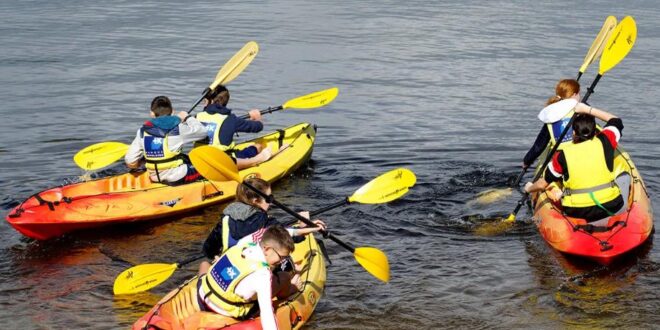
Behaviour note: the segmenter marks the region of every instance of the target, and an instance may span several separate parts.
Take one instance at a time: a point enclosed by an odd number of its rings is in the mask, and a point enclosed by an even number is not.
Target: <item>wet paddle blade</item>
[[[251,41],[244,45],[244,47],[237,52],[220,70],[216,76],[214,82],[209,87],[212,91],[220,84],[224,85],[230,82],[238,76],[251,62],[257,55],[259,48],[257,42]]]
[[[85,170],[91,171],[103,168],[112,164],[124,156],[129,147],[128,145],[118,142],[103,142],[91,145],[79,151],[73,158],[76,165]]]
[[[242,182],[236,165],[232,159],[224,152],[217,148],[208,145],[206,146],[196,147],[190,152],[189,157],[196,170],[205,178],[212,181],[233,181]]]
[[[582,65],[579,70],[580,73],[584,73],[589,65],[602,54],[605,44],[612,32],[615,28],[617,24],[617,19],[613,16],[609,16],[605,21],[600,31],[594,40],[590,48],[585,57]]]
[[[612,33],[605,46],[600,62],[599,74],[602,75],[618,64],[631,50],[636,40],[637,31],[636,24],[633,18],[627,15],[617,26]]]
[[[515,221],[508,221],[508,219],[497,219],[490,222],[486,222],[480,225],[475,228],[474,233],[479,236],[495,236],[500,235],[508,231],[515,223]]]
[[[484,205],[489,204],[503,200],[507,198],[512,195],[513,189],[511,188],[507,188],[497,189],[493,188],[480,192],[474,200],[467,203],[470,204],[479,204]]]
[[[113,291],[115,295],[130,294],[146,291],[160,284],[168,279],[179,266],[176,264],[143,264],[129,268],[118,275],[115,280],[113,287]]]
[[[311,109],[321,107],[326,105],[330,103],[335,99],[338,94],[338,88],[334,87],[326,90],[319,91],[295,98],[290,100],[283,104],[283,109],[291,108],[300,109]]]
[[[372,275],[378,279],[386,283],[390,280],[390,270],[387,256],[383,252],[378,249],[370,247],[357,247],[354,253],[355,258],[360,265]]]
[[[385,173],[372,180],[357,190],[353,195],[348,198],[349,202],[356,202],[364,204],[372,204],[385,203],[396,199],[407,193],[409,189],[415,185],[416,181],[416,175],[411,171],[404,168],[398,168]]]

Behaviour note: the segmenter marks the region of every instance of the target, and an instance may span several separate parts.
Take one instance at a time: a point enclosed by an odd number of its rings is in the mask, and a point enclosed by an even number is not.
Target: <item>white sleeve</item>
[[[142,142],[140,136],[140,130],[138,129],[135,139],[132,142],[124,158],[126,164],[134,163],[138,161],[143,158],[142,146]]]
[[[207,136],[207,130],[205,126],[194,117],[188,117],[188,119],[184,122],[179,125],[180,135],[184,145],[189,142],[193,142],[205,139]]]
[[[278,328],[273,309],[271,288],[272,274],[269,269],[265,269],[259,272],[259,276],[257,281],[255,281],[258,302],[260,310],[260,314],[262,329],[267,330],[277,330]]]

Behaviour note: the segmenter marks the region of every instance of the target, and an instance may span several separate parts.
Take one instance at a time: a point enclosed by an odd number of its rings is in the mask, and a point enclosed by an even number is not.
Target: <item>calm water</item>
[[[570,260],[550,250],[531,224],[524,222],[504,234],[486,237],[474,234],[477,218],[510,213],[519,195],[483,207],[468,203],[480,190],[505,186],[507,178],[518,173],[521,160],[540,127],[536,115],[558,79],[575,76],[586,52],[607,15],[636,17],[639,40],[629,56],[601,80],[590,103],[622,116],[626,127],[622,141],[641,171],[655,205],[660,205],[660,138],[657,132],[660,71],[660,4],[654,1],[568,1],[530,6],[528,1],[192,1],[182,5],[179,1],[32,1],[0,2],[0,141],[0,208],[3,215],[34,192],[75,179],[81,174],[71,160],[74,153],[90,143],[111,140],[129,142],[139,124],[146,118],[148,104],[155,95],[168,94],[180,111],[190,106],[224,62],[249,40],[256,40],[262,49],[252,65],[230,85],[235,110],[279,105],[287,99],[332,86],[340,87],[340,97],[328,108],[304,112],[287,111],[265,117],[269,130],[308,120],[320,126],[311,164],[274,186],[279,201],[311,210],[346,196],[378,174],[402,165],[415,171],[419,182],[407,197],[385,206],[356,205],[324,215],[334,232],[357,246],[376,246],[388,254],[392,268],[392,283],[380,284],[355,263],[351,255],[329,242],[333,265],[329,270],[327,290],[307,328],[316,329],[550,328],[653,328],[659,323],[660,252],[657,235],[638,253],[611,268]],[[218,216],[221,205],[173,221],[109,228],[39,243],[22,237],[4,221],[0,225],[0,323],[5,328],[126,328],[169,290],[194,273],[192,266],[150,293],[114,298],[110,290],[115,276],[130,265],[151,262],[172,262],[194,255]],[[582,80],[589,84],[596,70],[595,63]],[[527,219],[531,216],[523,210],[518,218]]]

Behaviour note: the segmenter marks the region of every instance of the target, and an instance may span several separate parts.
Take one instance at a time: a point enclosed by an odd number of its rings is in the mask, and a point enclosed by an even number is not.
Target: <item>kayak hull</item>
[[[134,323],[133,329],[151,329],[174,330],[201,329],[262,329],[260,318],[256,318],[241,321],[214,313],[200,311],[196,297],[196,276],[167,295],[147,313]],[[274,302],[275,317],[280,330],[299,329],[309,320],[324,291],[326,280],[326,272],[324,256],[318,243],[313,235],[307,235],[305,241],[297,244],[292,256],[294,261],[302,266],[301,277],[305,283],[302,291],[291,296],[284,300],[278,300]]]
[[[36,239],[43,240],[59,236],[72,231],[92,228],[114,224],[149,220],[179,215],[211,205],[230,200],[234,198],[237,183],[233,181],[213,181],[203,180],[174,186],[151,182],[147,173],[143,172],[127,173],[100,179],[66,185],[45,190],[32,196],[15,208],[7,215],[6,220],[18,231],[24,235]],[[239,148],[250,143],[266,143],[277,151],[281,145],[290,145],[269,160],[254,167],[239,171],[242,177],[257,173],[262,178],[272,183],[290,174],[311,158],[315,138],[316,128],[309,123],[301,123],[277,132],[265,135],[238,145]]]
[[[653,212],[651,204],[645,185],[636,167],[626,152],[619,148],[616,152],[614,162],[614,172],[626,203],[624,207],[611,217],[591,223],[592,227],[587,226],[587,222],[583,219],[568,217],[562,213],[561,205],[550,200],[545,192],[533,194],[532,199],[534,210],[534,220],[541,235],[548,244],[560,252],[589,259],[603,265],[608,265],[632,251],[647,241],[653,231]]]

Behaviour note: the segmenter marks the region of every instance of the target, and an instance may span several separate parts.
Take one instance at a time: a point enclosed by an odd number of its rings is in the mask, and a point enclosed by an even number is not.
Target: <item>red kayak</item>
[[[627,153],[620,148],[615,153],[614,168],[617,184],[620,189],[625,202],[624,207],[611,217],[587,224],[584,219],[574,218],[564,215],[560,204],[552,202],[545,192],[533,194],[532,200],[534,208],[534,220],[543,238],[555,249],[563,253],[587,258],[603,265],[607,265],[630,252],[645,242],[653,232],[653,212],[647,191],[639,172]]]

